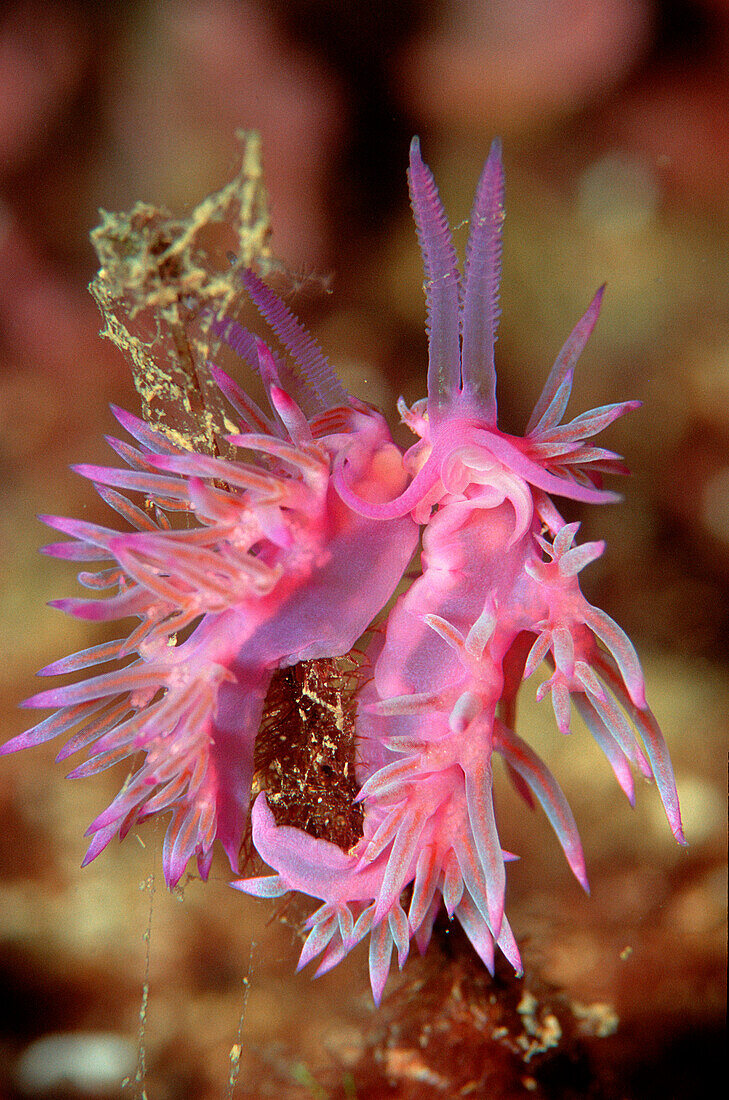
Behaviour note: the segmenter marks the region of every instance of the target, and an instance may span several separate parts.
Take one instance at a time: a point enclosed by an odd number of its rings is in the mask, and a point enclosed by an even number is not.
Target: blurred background
[[[510,871],[508,910],[531,973],[563,990],[573,1003],[610,1003],[622,1022],[616,1034],[593,1044],[594,1079],[570,1095],[701,1097],[722,1050],[725,997],[725,824],[729,546],[729,5],[723,0],[398,0],[6,0],[0,10],[0,701],[3,740],[24,728],[17,702],[35,690],[34,669],[101,636],[44,605],[75,590],[70,568],[36,553],[48,536],[34,516],[45,511],[101,520],[103,508],[67,463],[108,461],[109,401],[139,410],[124,357],[98,335],[101,318],[86,288],[97,266],[88,236],[101,208],[124,211],[141,199],[183,214],[238,170],[237,127],[260,130],[273,229],[272,249],[285,268],[290,304],[312,329],[352,391],[388,410],[423,395],[426,354],[421,264],[407,199],[405,172],[409,139],[416,132],[440,188],[462,254],[475,183],[494,134],[503,137],[507,184],[502,315],[497,353],[502,428],[520,432],[560,345],[602,281],[608,284],[601,320],[580,365],[570,412],[637,396],[644,406],[604,436],[632,468],[622,507],[584,512],[582,536],[608,538],[608,553],[586,575],[586,593],[629,631],[644,660],[651,702],[671,745],[690,848],[675,847],[653,789],[642,789],[632,812],[584,736],[559,739],[546,708],[525,705],[522,731],[539,738],[581,826],[592,884],[592,898],[581,896],[544,821],[503,794],[499,814],[505,846],[523,857]],[[363,952],[317,983],[293,974],[302,908],[271,921],[273,908],[232,893],[222,859],[209,880],[168,895],[160,871],[161,827],[150,825],[81,872],[85,831],[120,777],[66,783],[52,747],[4,759],[0,768],[0,1100],[30,1095],[188,1097],[443,1096],[417,1060],[392,1056],[398,1037],[371,1008]],[[565,1095],[525,1072],[521,1090],[488,1095]],[[428,979],[420,963],[411,961],[404,982]],[[66,1058],[70,1069],[61,1091],[56,1077]],[[377,1062],[382,1082],[365,1083]]]

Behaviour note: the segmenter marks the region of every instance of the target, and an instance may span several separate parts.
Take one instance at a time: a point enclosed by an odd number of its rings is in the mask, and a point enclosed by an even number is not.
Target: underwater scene
[[[715,0],[671,4],[644,0],[409,0],[397,5],[335,0],[173,0],[102,6],[83,0],[14,0],[0,16],[0,452],[2,467],[0,829],[0,1097],[333,1100],[448,1097],[632,1099],[706,1096],[720,1067],[726,1004],[726,788],[729,598],[729,13]]]

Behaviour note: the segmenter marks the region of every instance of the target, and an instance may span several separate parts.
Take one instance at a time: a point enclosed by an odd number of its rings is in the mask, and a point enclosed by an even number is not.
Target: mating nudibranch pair
[[[519,972],[520,954],[504,912],[505,864],[493,807],[493,760],[496,753],[527,803],[541,802],[579,882],[588,885],[575,819],[551,771],[512,727],[517,690],[545,659],[553,670],[536,694],[550,692],[558,728],[568,733],[573,702],[630,800],[634,801],[633,767],[656,782],[675,838],[685,843],[668,748],[646,703],[641,664],[625,632],[581,594],[577,574],[604,551],[603,542],[575,544],[578,523],[565,523],[551,496],[602,504],[618,498],[601,487],[602,474],[626,472],[618,456],[587,441],[638,402],[607,405],[562,424],[576,362],[599,316],[600,290],[560,351],[522,439],[497,428],[494,357],[503,216],[503,169],[496,141],[480,178],[471,220],[464,276],[460,275],[446,215],[416,138],[410,150],[410,194],[425,266],[429,345],[428,398],[399,412],[420,440],[402,455],[380,414],[346,393],[319,348],[279,299],[251,272],[244,279],[248,293],[290,357],[275,356],[262,341],[230,320],[212,326],[262,376],[271,409],[266,414],[223,372],[213,367],[216,381],[240,420],[242,433],[229,438],[246,459],[229,461],[185,451],[163,432],[118,409],[114,415],[139,445],[109,441],[131,469],[76,467],[134,530],[126,532],[53,516],[44,521],[73,538],[45,548],[54,556],[103,566],[78,575],[83,586],[113,593],[105,600],[62,599],[54,605],[81,618],[103,621],[134,617],[140,622],[129,636],[93,647],[41,670],[44,676],[125,662],[80,682],[36,694],[25,706],[57,708],[51,716],[4,746],[5,753],[70,733],[59,759],[86,748],[89,756],[70,776],[88,775],[143,753],[113,803],[91,824],[87,861],[154,812],[171,812],[164,844],[164,877],[174,886],[194,855],[205,878],[218,837],[235,872],[249,808],[254,746],[272,674],[301,661],[347,654],[390,599],[422,535],[421,573],[395,604],[369,649],[374,674],[357,699],[357,800],[363,805],[363,835],[350,851],[276,821],[262,792],[251,810],[253,845],[275,875],[237,881],[238,889],[265,898],[297,890],[322,902],[310,918],[299,966],[321,955],[317,973],[326,972],[368,934],[371,986],[379,1003],[394,947],[402,967],[412,939],[425,951],[440,905],[461,924],[482,961],[493,971],[495,943]],[[182,529],[169,519],[179,511],[198,522]],[[141,494],[145,508],[131,502],[119,490]]]

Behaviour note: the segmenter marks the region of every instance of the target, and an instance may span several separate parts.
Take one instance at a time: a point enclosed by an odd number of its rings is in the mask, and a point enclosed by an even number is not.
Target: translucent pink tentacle
[[[315,340],[310,336],[284,303],[250,270],[244,273],[243,280],[247,290],[259,310],[293,358],[300,370],[306,385],[310,387],[316,397],[319,411],[337,405],[348,405],[349,397]],[[306,409],[308,413],[315,411]]]
[[[554,364],[528,423],[525,434],[534,435],[557,424],[564,413],[570,394],[575,366],[597,321],[605,288],[604,283],[596,293],[586,311],[566,340]]]
[[[477,403],[479,412],[486,424],[496,425],[496,377],[494,361],[494,349],[499,313],[498,293],[501,273],[502,229],[504,218],[504,178],[500,141],[494,140],[479,182],[471,218],[471,230],[467,250],[461,327],[462,335],[462,383],[465,398],[472,397]]]
[[[429,338],[428,392],[429,396],[428,408],[432,417],[452,403],[460,388],[460,349],[458,319],[458,308],[460,283],[454,247],[446,216],[431,172],[422,160],[418,137],[411,141],[408,178],[413,212],[424,264],[426,283],[427,327]]]

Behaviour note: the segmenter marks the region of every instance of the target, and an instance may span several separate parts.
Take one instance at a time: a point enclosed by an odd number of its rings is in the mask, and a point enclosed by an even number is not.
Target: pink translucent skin
[[[92,480],[103,499],[135,529],[127,533],[59,517],[45,517],[47,524],[76,540],[46,546],[46,552],[66,559],[104,563],[100,571],[79,573],[83,586],[112,591],[107,599],[65,599],[54,605],[78,617],[101,622],[134,616],[140,622],[130,635],[49,665],[41,675],[68,673],[114,662],[117,666],[77,683],[41,692],[23,705],[58,708],[49,718],[2,746],[3,754],[71,733],[58,759],[88,748],[87,760],[69,774],[87,776],[141,752],[144,762],[130,773],[115,801],[90,824],[91,843],[84,863],[97,856],[115,835],[123,837],[135,823],[155,813],[172,811],[164,843],[164,874],[170,887],[177,883],[194,855],[203,878],[208,875],[214,839],[219,838],[235,871],[248,808],[255,739],[273,670],[304,660],[346,654],[388,600],[415,550],[419,528],[408,516],[384,522],[367,518],[345,505],[332,485],[331,468],[347,451],[360,493],[369,500],[384,500],[404,487],[408,476],[382,417],[347,396],[319,350],[268,288],[250,273],[245,280],[250,294],[294,358],[290,388],[316,412],[307,418],[294,396],[283,388],[273,356],[264,344],[236,326],[222,324],[222,336],[255,356],[270,399],[272,417],[265,414],[220,370],[215,376],[241,418],[244,433],[230,439],[247,453],[247,461],[227,461],[186,451],[132,415],[116,409],[117,419],[141,446],[109,441],[132,470],[81,466],[76,471]],[[173,529],[169,516],[180,511],[197,522]],[[143,510],[119,491],[142,493],[149,506]],[[177,644],[177,633],[187,628],[188,636]]]
[[[618,456],[589,440],[638,402],[605,405],[563,424],[576,362],[597,320],[603,291],[599,290],[559,353],[522,438],[502,433],[497,424],[494,357],[503,216],[503,173],[499,145],[494,143],[476,192],[464,276],[460,274],[445,213],[416,139],[411,146],[409,184],[425,269],[429,343],[428,398],[399,412],[419,439],[403,456],[379,414],[347,394],[319,348],[281,301],[251,272],[244,277],[248,292],[288,355],[275,357],[263,342],[231,321],[212,321],[213,330],[261,372],[272,413],[263,413],[231,378],[213,368],[217,382],[241,420],[242,434],[230,438],[245,454],[234,462],[185,451],[143,422],[117,409],[115,416],[139,445],[109,441],[130,468],[77,467],[132,529],[125,533],[75,520],[47,516],[48,524],[73,539],[45,548],[51,555],[102,566],[78,575],[82,586],[112,592],[106,599],[66,599],[54,606],[89,620],[139,619],[130,635],[54,663],[41,674],[65,674],[111,664],[112,669],[32,697],[25,706],[56,708],[53,714],[2,747],[6,753],[69,734],[58,759],[89,750],[71,776],[86,776],[141,753],[115,801],[91,824],[88,861],[139,821],[156,813],[171,813],[164,846],[165,879],[174,886],[194,855],[204,878],[218,837],[235,871],[248,808],[255,742],[268,686],[275,668],[349,651],[392,595],[422,534],[421,573],[395,605],[369,651],[374,673],[358,699],[358,799],[364,807],[363,836],[349,853],[292,827],[276,825],[263,793],[252,807],[253,844],[275,875],[239,880],[236,888],[263,898],[297,890],[322,902],[310,918],[299,967],[319,956],[322,974],[368,935],[370,976],[375,1002],[382,996],[394,947],[402,967],[413,939],[425,951],[440,906],[459,921],[484,964],[493,971],[496,945],[519,972],[520,954],[504,912],[506,871],[492,800],[495,753],[525,801],[542,805],[578,881],[587,889],[585,864],[576,825],[564,795],[544,762],[514,730],[517,691],[545,660],[552,670],[536,696],[550,695],[558,730],[568,734],[573,703],[603,752],[628,800],[634,800],[633,769],[656,782],[674,837],[684,844],[676,788],[665,742],[646,702],[642,671],[634,647],[618,625],[583,598],[577,575],[605,550],[602,542],[575,544],[579,523],[565,523],[551,497],[606,504],[619,498],[602,487],[602,475],[626,472]],[[140,493],[145,509],[118,492]],[[172,524],[180,511],[194,523]],[[412,887],[407,912],[400,899]]]
[[[620,499],[600,486],[602,474],[627,472],[617,455],[589,443],[589,438],[639,403],[627,402],[596,409],[562,425],[576,362],[598,318],[601,289],[561,349],[522,439],[500,432],[496,422],[494,354],[503,214],[503,171],[498,143],[494,143],[478,186],[463,279],[459,273],[449,228],[431,173],[423,163],[417,139],[412,143],[409,177],[412,204],[425,265],[429,342],[428,399],[409,408],[400,403],[402,418],[421,439],[403,458],[411,479],[404,491],[383,503],[362,495],[356,483],[357,468],[344,449],[335,457],[333,481],[344,503],[363,516],[385,522],[410,514],[423,526],[422,573],[389,614],[385,637],[373,644],[374,678],[360,695],[358,725],[360,800],[364,805],[364,836],[348,854],[290,827],[277,827],[262,794],[253,807],[253,844],[277,874],[235,883],[244,892],[271,898],[294,888],[324,903],[310,918],[300,966],[321,955],[317,974],[332,968],[358,941],[370,935],[370,977],[375,1002],[380,1002],[394,947],[402,967],[413,936],[424,951],[440,904],[460,922],[486,966],[493,971],[495,944],[520,972],[520,955],[504,913],[505,863],[510,857],[500,846],[492,798],[494,753],[500,754],[519,793],[543,806],[578,881],[587,889],[585,864],[574,818],[553,774],[513,729],[517,690],[545,659],[553,672],[536,694],[550,693],[558,729],[568,734],[573,702],[608,760],[625,795],[633,802],[632,766],[656,781],[675,840],[684,843],[675,784],[665,742],[646,703],[643,676],[634,648],[620,627],[581,596],[577,574],[605,550],[602,542],[574,545],[579,524],[566,524],[548,494],[599,504]],[[413,893],[406,913],[399,898],[408,885]]]

